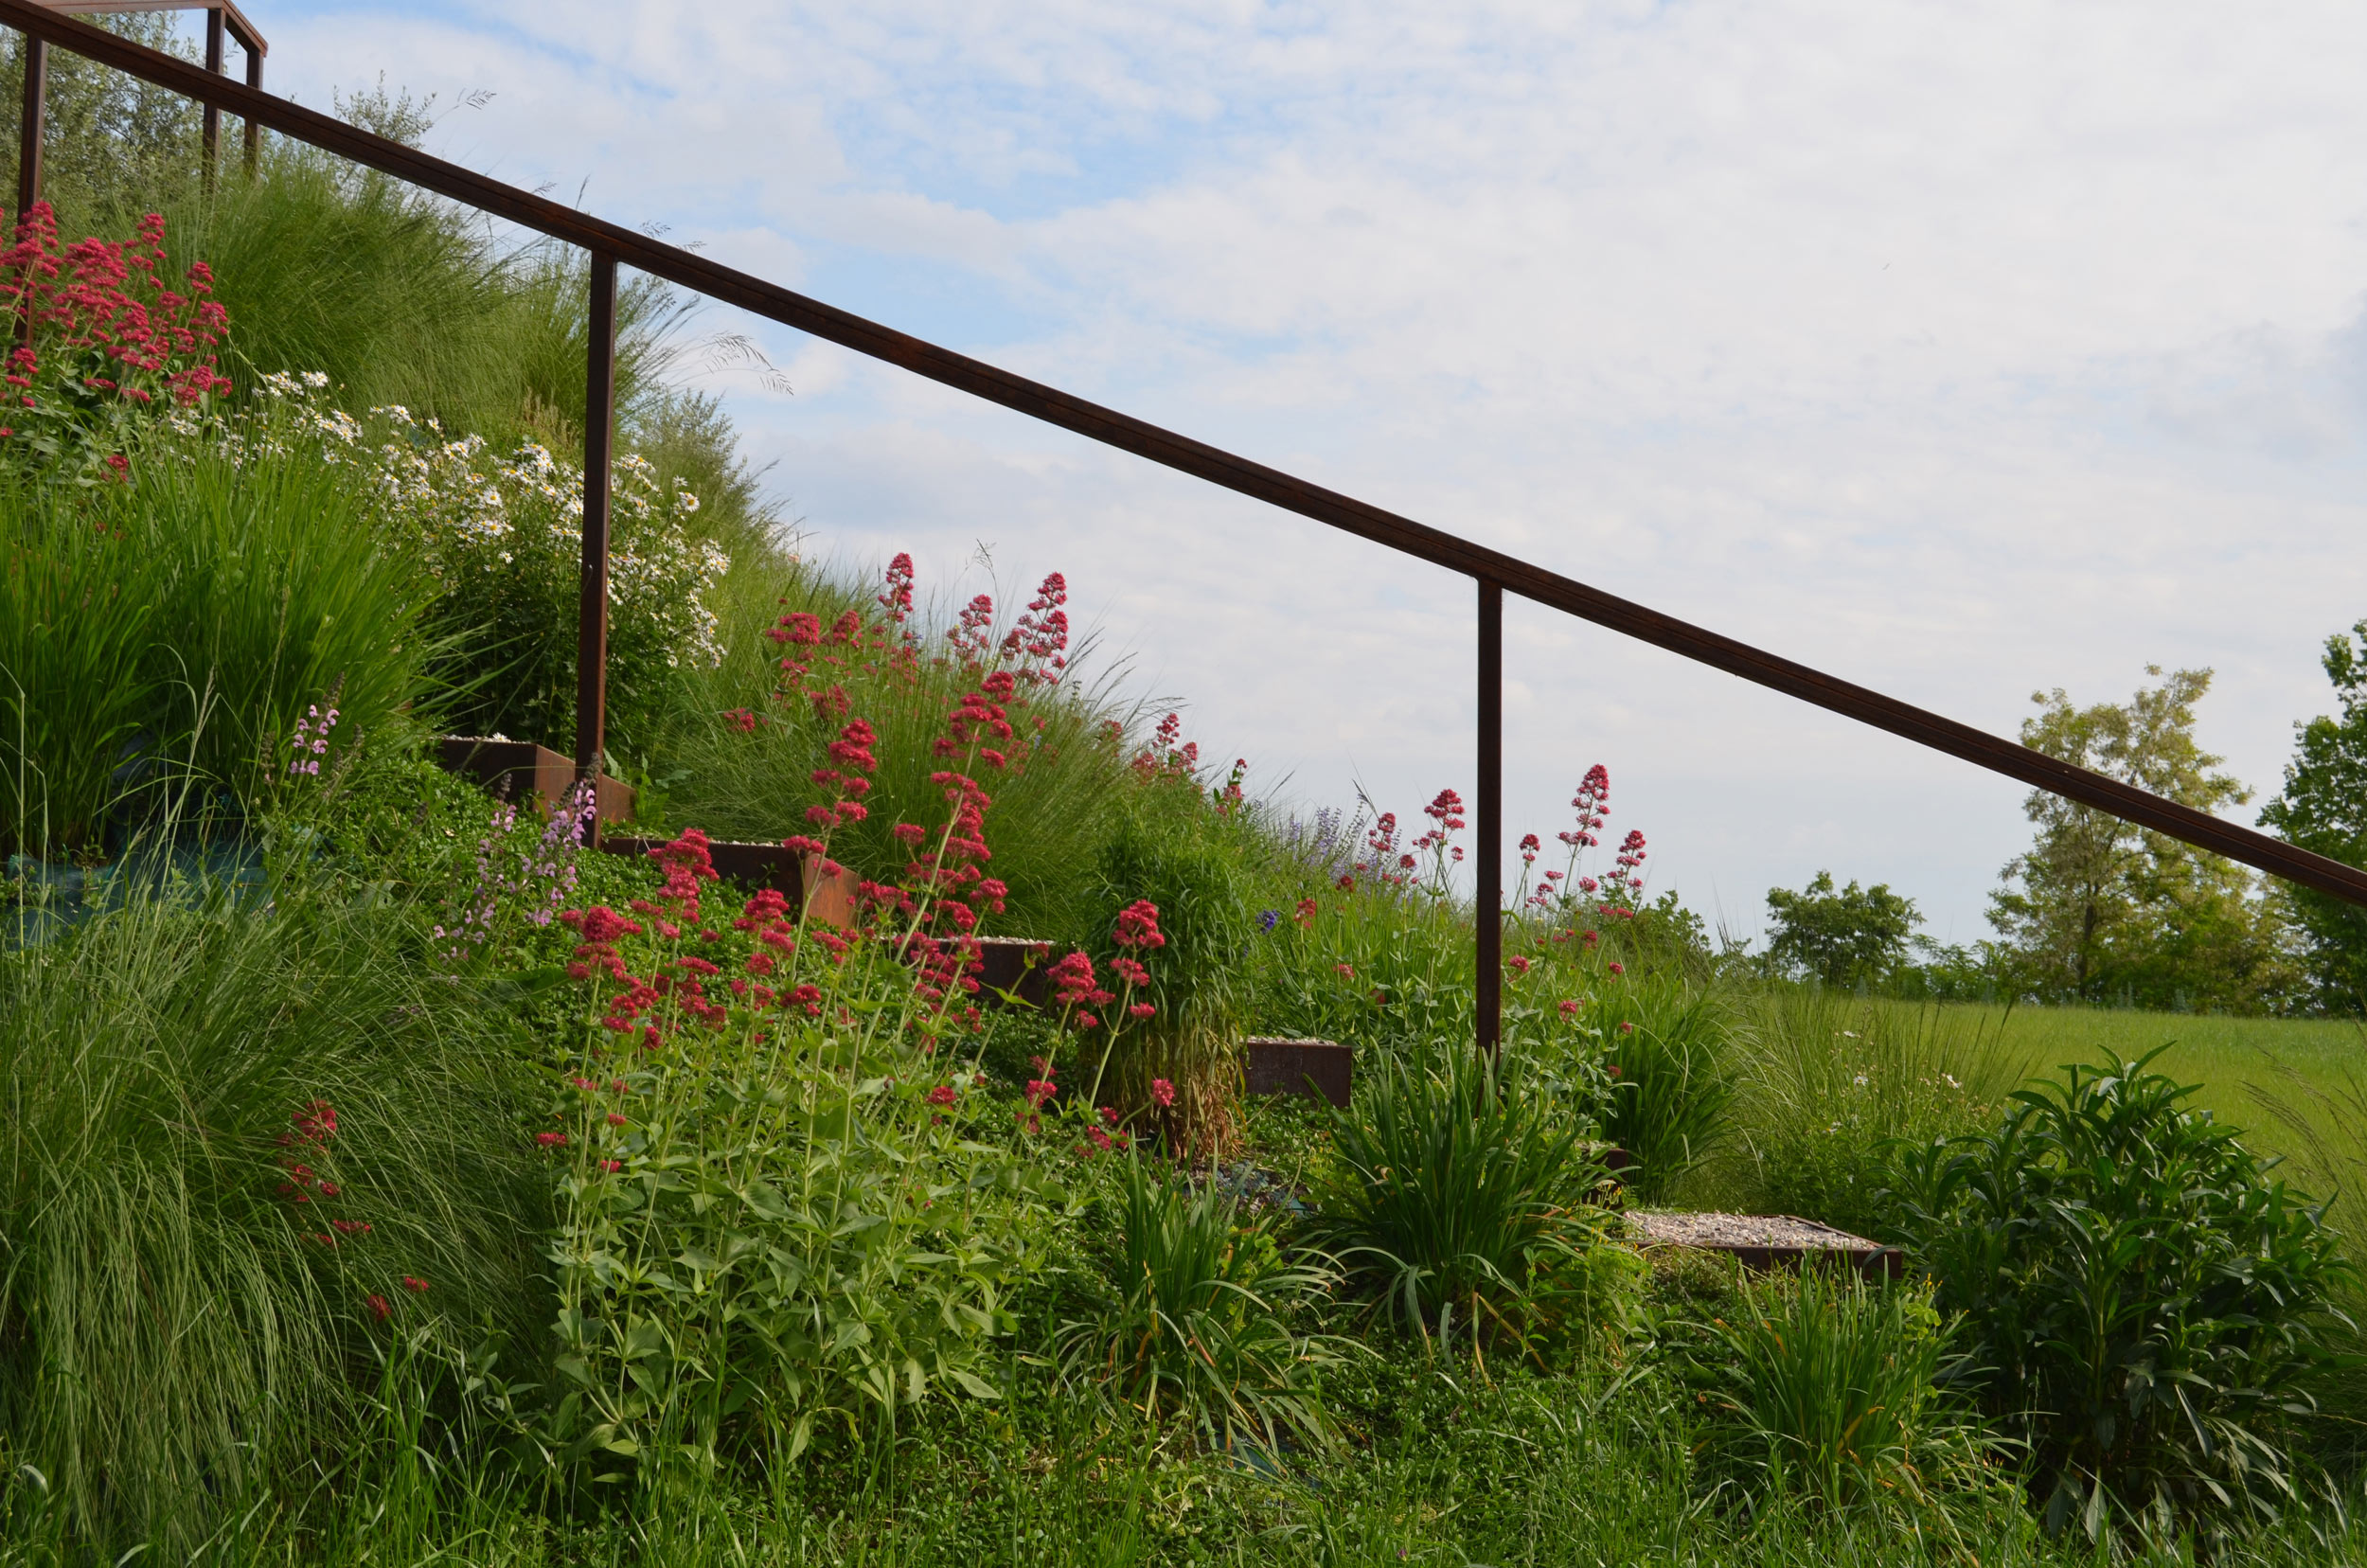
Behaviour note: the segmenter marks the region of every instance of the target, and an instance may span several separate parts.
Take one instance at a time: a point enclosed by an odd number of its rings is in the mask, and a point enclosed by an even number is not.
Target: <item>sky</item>
[[[2013,735],[2038,689],[2125,701],[2154,665],[2216,670],[2199,731],[2263,799],[2277,788],[2296,721],[2331,708],[2320,647],[2367,612],[2367,9],[2303,1],[2243,14],[2184,1],[1931,4],[1161,0],[253,0],[276,88],[316,106],[378,80],[450,104],[429,148],[829,301],[1997,733]],[[788,381],[786,393],[744,368],[707,370],[809,553],[864,574],[909,548],[926,592],[1023,598],[1045,571],[1063,571],[1106,671],[1302,810],[1368,796],[1409,818],[1442,787],[1472,788],[1473,592],[1468,581],[719,308],[692,330],[751,336]],[[1829,870],[1913,897],[1939,940],[1976,940],[2001,866],[2029,841],[2020,786],[1517,599],[1506,611],[1507,829],[1553,836],[1589,763],[1610,768],[1612,828],[1647,835],[1653,882],[1739,935],[1763,926],[1765,891]]]

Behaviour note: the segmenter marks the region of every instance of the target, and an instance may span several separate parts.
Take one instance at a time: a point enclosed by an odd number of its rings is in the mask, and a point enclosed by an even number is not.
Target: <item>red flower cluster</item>
[[[151,403],[154,395],[143,378],[184,407],[231,384],[216,368],[219,348],[228,317],[220,303],[204,297],[213,292],[213,275],[203,261],[187,268],[185,293],[166,285],[159,269],[167,258],[164,218],[151,212],[143,218],[134,240],[112,242],[88,238],[60,251],[54,211],[44,201],[35,205],[16,230],[16,242],[0,259],[0,300],[9,301],[12,317],[29,312],[34,330],[79,370],[73,394],[112,394],[118,402]],[[22,407],[40,406],[33,385],[41,367],[36,351],[21,347],[11,356],[7,380]]]
[[[1065,666],[1070,627],[1063,607],[1068,594],[1063,575],[1055,571],[1043,578],[1038,595],[1001,643],[1004,656],[1020,660],[1018,677],[1033,685],[1052,685],[1059,680]]]
[[[912,614],[915,569],[913,560],[908,553],[899,552],[892,560],[886,573],[884,589],[876,600],[886,613],[891,623],[900,627]]]
[[[810,782],[837,793],[833,801],[807,809],[807,819],[826,829],[864,820],[868,812],[858,797],[868,793],[873,785],[868,775],[876,772],[879,764],[871,749],[878,738],[868,722],[857,717],[846,723],[827,750],[830,765],[813,770]]]
[[[974,668],[983,665],[993,645],[992,626],[994,608],[991,597],[983,593],[975,596],[957,616],[957,624],[946,632],[947,640],[965,667]]]
[[[1136,755],[1130,766],[1147,781],[1164,777],[1187,776],[1196,770],[1199,758],[1198,743],[1181,741],[1181,720],[1179,714],[1171,712],[1163,719],[1155,731],[1152,744]]]
[[[1166,945],[1166,937],[1158,928],[1159,912],[1155,904],[1146,900],[1138,900],[1119,913],[1113,940],[1121,947],[1142,949],[1157,949]]]

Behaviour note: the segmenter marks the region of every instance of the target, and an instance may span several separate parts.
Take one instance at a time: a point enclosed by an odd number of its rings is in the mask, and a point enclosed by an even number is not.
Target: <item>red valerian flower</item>
[[[431,1287],[427,1280],[414,1276],[404,1275],[401,1282],[405,1289],[415,1293],[425,1293]]]
[[[1159,912],[1155,904],[1147,900],[1139,900],[1119,913],[1114,939],[1120,947],[1158,949],[1166,945],[1166,937],[1158,928]]]
[[[1609,972],[1616,975],[1625,974],[1625,967],[1623,963],[1617,961],[1613,961],[1607,966]]]
[[[931,1090],[927,1097],[931,1104],[949,1107],[956,1103],[957,1092],[951,1084],[941,1084]]]
[[[1169,1080],[1163,1078],[1154,1078],[1151,1083],[1151,1096],[1156,1104],[1163,1108],[1170,1107],[1174,1103],[1176,1093],[1173,1085]]]
[[[1532,965],[1530,959],[1523,955],[1515,954],[1506,959],[1506,964],[1516,974],[1525,975],[1530,971]]]
[[[1155,1015],[1156,1007],[1150,1003],[1138,1003],[1130,1006],[1128,1010],[1130,1016],[1137,1020],[1146,1020]]]
[[[1565,1018],[1577,1016],[1582,1005],[1575,999],[1565,999],[1558,1004],[1558,1011]]]
[[[614,1174],[622,1170],[623,1165],[620,1160],[603,1158],[598,1162],[601,1169],[605,1172]]]
[[[549,1131],[536,1133],[536,1143],[543,1148],[556,1148],[565,1146],[569,1140],[564,1132]]]
[[[385,1297],[377,1293],[371,1293],[365,1299],[365,1305],[378,1321],[384,1321],[391,1315],[391,1307]]]

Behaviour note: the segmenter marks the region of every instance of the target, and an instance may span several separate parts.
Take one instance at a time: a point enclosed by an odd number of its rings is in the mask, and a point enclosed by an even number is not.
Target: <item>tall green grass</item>
[[[290,884],[270,909],[138,899],[56,942],[0,953],[0,1424],[13,1463],[32,1467],[55,1523],[70,1540],[115,1551],[143,1541],[184,1548],[256,1496],[298,1497],[338,1466],[367,1408],[373,1367],[398,1329],[429,1327],[442,1354],[539,1328],[531,1242],[545,1210],[520,1126],[509,1040],[466,993],[433,979],[384,910],[312,900]]]
[[[1730,1052],[1735,1089],[1729,1137],[1680,1191],[1688,1202],[1754,1213],[1791,1214],[1878,1238],[1885,1238],[1896,1216],[1884,1189],[1890,1187],[1898,1148],[1986,1129],[2025,1071],[2020,1055],[2002,1045],[1995,1020],[1981,1013],[1873,1001],[1817,987],[1770,986],[1737,995],[1737,1024]]]
[[[223,367],[245,388],[259,372],[321,370],[348,407],[400,402],[452,428],[505,441],[530,431],[580,441],[586,392],[588,263],[567,248],[501,238],[486,221],[407,185],[309,149],[276,142],[255,178],[225,174],[209,191],[193,180],[129,191],[89,218],[106,232],[128,232],[145,206],[163,212],[174,269],[205,259],[217,276],[215,296],[230,312],[232,351]],[[627,278],[618,302],[617,403],[627,432],[662,399],[668,341],[683,313],[678,299],[652,278]]]
[[[242,467],[170,441],[151,448],[126,486],[91,491],[0,485],[0,543],[8,568],[0,606],[0,845],[53,856],[103,854],[102,824],[138,819],[134,796],[192,785],[235,813],[259,809],[287,782],[294,727],[314,707],[341,711],[332,739],[341,751],[426,696],[432,657],[418,632],[419,593],[405,565],[378,548],[364,506],[338,471],[300,457],[264,458]]]

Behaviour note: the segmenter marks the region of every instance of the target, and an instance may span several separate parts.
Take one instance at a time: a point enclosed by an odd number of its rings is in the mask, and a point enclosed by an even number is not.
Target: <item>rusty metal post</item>
[[[245,119],[243,127],[243,157],[245,173],[251,178],[256,172],[258,159],[260,125],[250,116]],[[241,40],[246,55],[245,84],[258,91],[262,89],[264,56],[253,40]]]
[[[614,255],[596,251],[591,258],[589,328],[581,533],[581,579],[575,755],[577,779],[596,786],[603,760],[608,597],[611,454],[614,414],[617,263]],[[596,811],[591,831],[596,843],[599,821]]]
[[[1493,580],[1478,580],[1477,776],[1473,815],[1474,828],[1477,1045],[1482,1055],[1494,1059],[1501,1047],[1503,910],[1502,812],[1503,757],[1503,587]]]
[[[20,224],[28,221],[31,208],[42,199],[44,163],[47,42],[24,34],[23,51],[24,74],[20,134],[20,160],[15,220]],[[31,347],[34,326],[30,288],[31,276],[29,268],[20,282],[26,287],[18,301],[15,338],[20,347]]]
[[[16,221],[23,223],[42,194],[47,45],[44,40],[25,36],[23,43],[24,78],[20,134],[20,159],[16,206]]]
[[[210,76],[222,75],[224,58],[224,14],[219,6],[206,10],[205,69]],[[209,189],[215,173],[221,129],[221,111],[209,102],[203,112],[203,167],[205,181]]]

